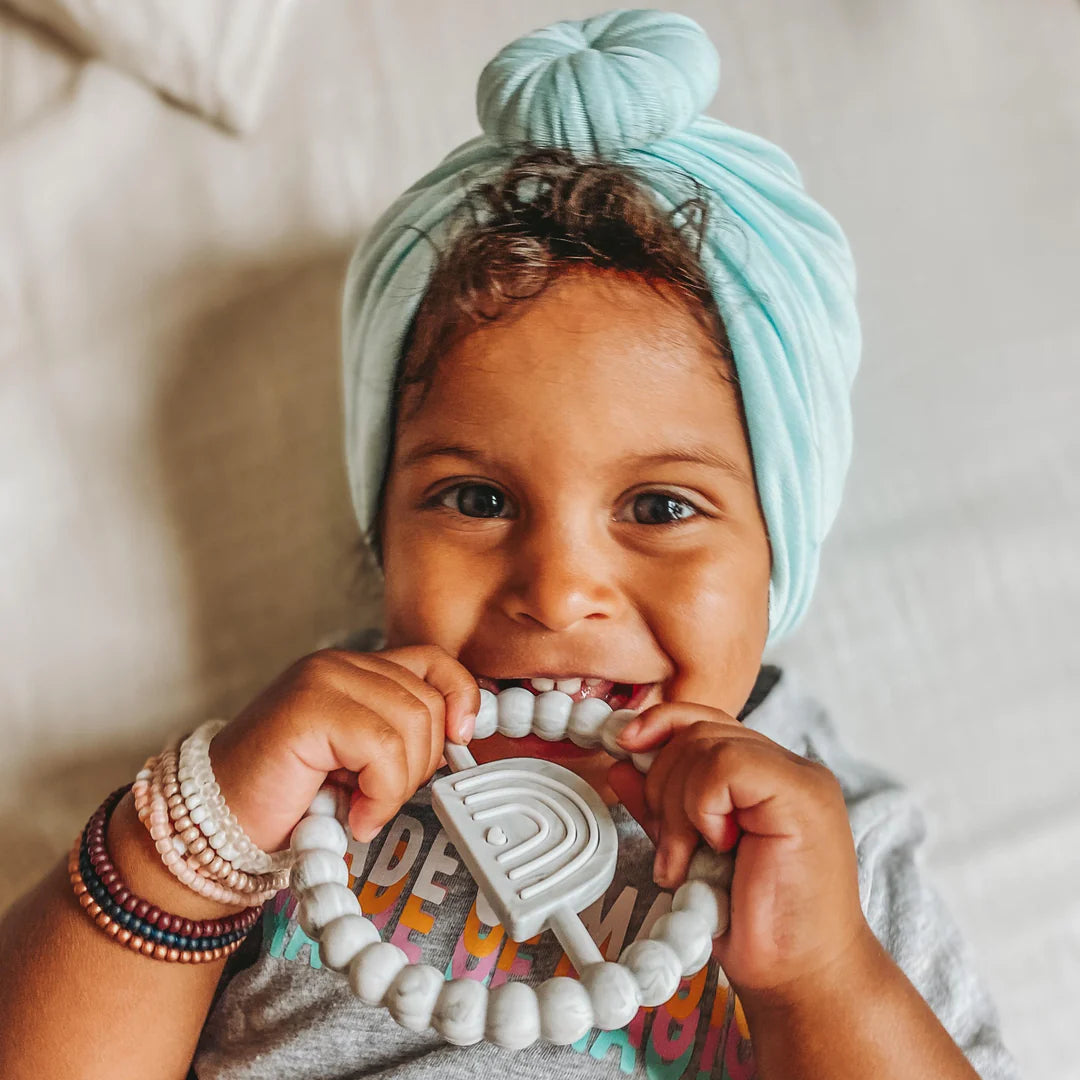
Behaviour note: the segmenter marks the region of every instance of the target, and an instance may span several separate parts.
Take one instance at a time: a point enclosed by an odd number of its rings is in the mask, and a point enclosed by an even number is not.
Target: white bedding
[[[98,62],[86,63],[48,34],[0,12],[0,756],[0,908],[52,864],[106,790],[125,781],[168,731],[237,709],[293,658],[363,622],[372,600],[352,580],[355,538],[340,453],[336,294],[352,240],[395,193],[476,129],[471,96],[480,67],[509,37],[555,18],[594,14],[595,4],[546,0],[528,5],[304,0],[270,78],[262,125],[242,140],[164,102],[136,80]],[[781,653],[829,705],[849,742],[914,785],[931,816],[928,868],[973,944],[1026,1074],[1048,1080],[1080,1076],[1072,1039],[1080,990],[1080,742],[1076,733],[1080,687],[1080,423],[1080,187],[1080,9],[1070,0],[845,3],[841,0],[737,0],[679,4],[718,41],[725,68],[713,114],[777,140],[799,161],[809,186],[846,226],[858,256],[867,351],[857,387],[857,455],[811,617]]]

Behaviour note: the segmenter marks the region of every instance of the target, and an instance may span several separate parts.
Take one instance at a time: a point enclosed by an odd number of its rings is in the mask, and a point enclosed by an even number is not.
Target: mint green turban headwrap
[[[483,135],[466,142],[394,202],[353,256],[344,291],[343,337],[347,462],[354,507],[363,530],[371,525],[389,448],[391,392],[404,339],[433,267],[433,250],[418,229],[439,241],[470,183],[502,171],[524,144],[560,148],[638,168],[658,204],[672,211],[685,197],[679,174],[689,174],[706,187],[716,208],[700,255],[730,338],[749,430],[756,482],[772,548],[770,643],[794,628],[810,601],[817,574],[820,546],[836,515],[851,451],[850,389],[859,361],[861,338],[854,300],[855,274],[848,243],[835,221],[804,192],[796,165],[778,146],[700,114],[717,92],[719,57],[701,28],[686,16],[654,11],[616,11],[578,22],[560,22],[513,42],[484,68],[476,99]]]

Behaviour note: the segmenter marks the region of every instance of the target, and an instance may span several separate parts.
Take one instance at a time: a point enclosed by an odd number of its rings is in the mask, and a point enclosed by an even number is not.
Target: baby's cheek
[[[671,575],[664,599],[656,604],[650,622],[654,636],[675,667],[676,675],[669,689],[669,697],[692,701],[723,710],[734,717],[741,710],[757,678],[768,630],[768,576],[752,566],[741,572],[721,565],[707,567],[692,575]]]
[[[385,577],[384,608],[388,643],[434,643],[456,656],[473,634],[485,605],[487,592],[482,569],[473,564],[465,565],[450,545],[426,542],[423,537],[405,535],[395,550],[392,562],[388,560]]]

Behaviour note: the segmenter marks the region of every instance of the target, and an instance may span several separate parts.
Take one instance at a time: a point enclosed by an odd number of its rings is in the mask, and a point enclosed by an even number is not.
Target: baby
[[[91,998],[132,1002],[128,1023],[80,1021],[104,1074],[214,1077],[470,1076],[507,1068],[522,1076],[1005,1077],[1014,1075],[988,1003],[947,920],[913,866],[921,822],[897,786],[846,755],[817,708],[761,656],[800,620],[812,592],[820,544],[835,514],[850,449],[849,392],[860,352],[852,263],[840,229],[804,192],[793,164],[775,146],[699,115],[714,94],[719,66],[711,44],[691,20],[658,12],[620,12],[544,29],[507,47],[484,71],[477,96],[485,135],[460,148],[395,203],[357,252],[347,281],[344,318],[348,460],[355,508],[385,580],[383,646],[326,648],[297,662],[214,737],[209,753],[220,792],[250,839],[266,852],[281,849],[328,777],[349,792],[349,881],[384,939],[456,978],[532,984],[574,972],[553,935],[511,942],[435,819],[426,782],[443,766],[446,743],[468,744],[477,761],[539,756],[583,776],[611,807],[621,843],[615,881],[582,918],[609,960],[665,914],[699,844],[734,854],[730,922],[707,965],[662,1006],[641,1010],[624,1029],[589,1033],[568,1047],[539,1042],[512,1057],[488,1044],[454,1048],[432,1031],[409,1032],[355,998],[345,977],[324,968],[286,890],[267,904],[259,927],[233,959],[191,966],[154,962],[116,947],[77,909],[66,881],[39,886],[38,914],[16,907],[7,928],[54,938],[93,969]],[[473,739],[482,688],[497,693],[514,686],[638,711],[618,740],[624,752],[655,755],[647,776],[598,748],[535,735]],[[48,1007],[31,1010],[55,960],[29,964],[5,949],[4,964],[22,980],[13,1005],[25,1033],[18,1054],[2,1056],[4,1076],[59,1075],[50,1036],[69,1035],[79,996],[70,961]],[[107,848],[131,887],[162,910],[218,920],[243,908],[198,897],[169,875],[126,795],[108,820]]]

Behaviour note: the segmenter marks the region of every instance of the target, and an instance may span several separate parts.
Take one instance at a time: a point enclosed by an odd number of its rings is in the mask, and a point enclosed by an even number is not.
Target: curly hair
[[[449,241],[442,250],[425,234],[437,252],[433,272],[405,338],[391,400],[391,440],[408,396],[416,392],[411,411],[419,409],[431,387],[441,357],[468,334],[505,316],[512,308],[539,296],[554,280],[585,265],[630,276],[682,306],[698,322],[716,353],[718,375],[738,386],[730,345],[719,308],[699,258],[710,219],[710,202],[700,183],[686,175],[687,197],[670,211],[663,210],[645,189],[638,170],[608,161],[580,159],[567,150],[524,148],[498,177],[473,184],[451,220]],[[382,479],[376,513],[366,542],[381,565],[380,535],[389,465]]]

